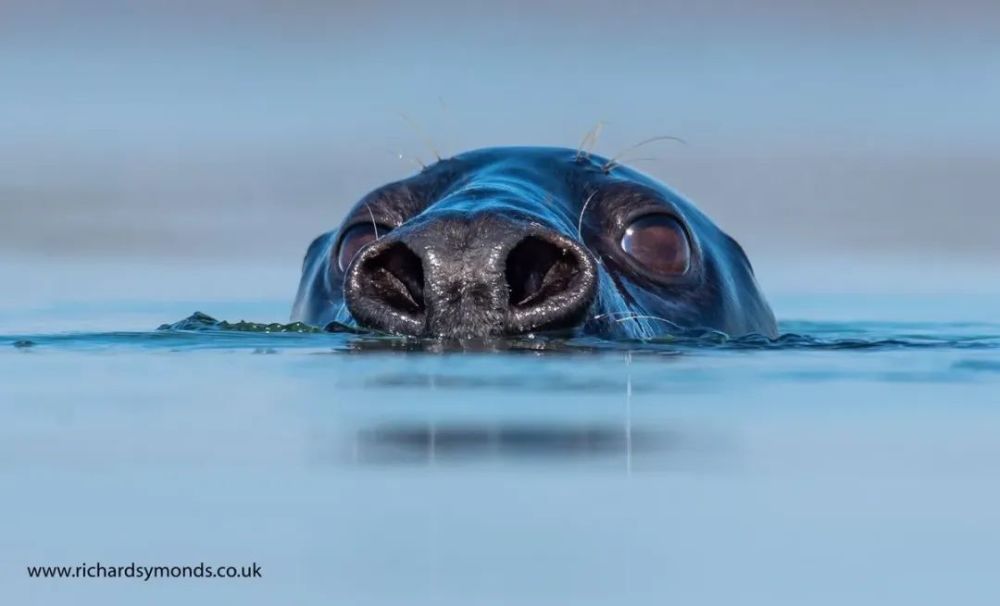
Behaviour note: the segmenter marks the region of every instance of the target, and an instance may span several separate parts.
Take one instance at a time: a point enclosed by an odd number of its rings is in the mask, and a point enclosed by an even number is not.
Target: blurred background
[[[449,0],[421,3],[286,1],[153,2],[5,0],[0,5],[0,235],[5,301],[39,292],[39,300],[80,296],[97,288],[158,297],[166,287],[157,277],[199,267],[201,279],[170,281],[169,292],[189,296],[293,296],[302,254],[312,237],[336,225],[345,209],[369,189],[411,173],[434,157],[490,145],[576,145],[599,121],[605,124],[596,151],[609,156],[650,136],[670,134],[689,144],[657,143],[634,154],[636,166],[687,194],[747,248],[765,288],[773,292],[857,291],[932,292],[997,290],[1000,206],[1000,4],[974,1],[667,2],[578,0],[571,2]]]

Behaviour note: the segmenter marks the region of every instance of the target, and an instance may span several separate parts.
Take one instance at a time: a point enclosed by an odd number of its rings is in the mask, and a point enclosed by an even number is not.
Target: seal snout
[[[345,275],[344,290],[348,309],[360,325],[392,333],[453,338],[478,338],[568,328],[581,324],[596,294],[597,264],[581,244],[537,223],[520,222],[492,215],[484,217],[443,217],[400,229],[372,243],[358,253]]]

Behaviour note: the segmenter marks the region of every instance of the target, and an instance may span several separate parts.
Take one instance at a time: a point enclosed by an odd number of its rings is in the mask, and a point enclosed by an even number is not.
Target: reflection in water
[[[377,374],[365,380],[364,388],[395,388],[416,389],[428,387],[435,389],[467,391],[471,390],[494,389],[510,392],[524,392],[533,393],[546,392],[583,393],[620,393],[623,388],[623,380],[617,377],[575,376],[568,373],[549,373],[536,375],[511,375],[479,376],[437,373],[398,372]],[[651,391],[656,387],[652,385],[637,386],[636,392]]]
[[[430,423],[395,423],[360,429],[352,436],[350,458],[358,463],[417,463],[442,460],[461,461],[514,458],[533,459],[620,458],[628,462],[637,454],[664,453],[674,449],[678,440],[673,432],[648,428],[634,429],[629,425],[595,425],[493,424],[437,425]]]
[[[993,373],[1000,373],[1000,361],[985,359],[963,359],[953,363],[951,368],[954,370]]]
[[[449,373],[438,372],[440,365],[425,369],[418,365],[394,372],[380,372],[361,380],[360,385],[340,385],[367,395],[389,393],[389,398],[378,405],[359,404],[350,415],[339,417],[335,433],[317,436],[315,453],[328,464],[403,464],[470,463],[519,461],[534,464],[576,461],[614,467],[630,473],[636,460],[646,468],[660,468],[684,454],[714,452],[719,444],[707,444],[703,430],[682,430],[662,416],[653,421],[648,407],[640,419],[633,419],[632,394],[653,391],[653,384],[634,386],[632,353],[624,354],[625,376],[614,372],[615,361],[604,356],[605,377],[586,372],[578,374],[550,366],[510,367],[499,373],[468,372],[456,359]],[[540,418],[522,405],[540,393],[550,393],[548,412]],[[460,408],[436,406],[441,402],[454,402],[457,394],[468,396],[481,390],[493,394],[494,399],[471,399]],[[583,401],[596,395],[604,400],[596,409]],[[398,389],[409,395],[409,403],[399,400]],[[414,403],[416,393],[425,399]],[[388,417],[386,406],[393,410]]]

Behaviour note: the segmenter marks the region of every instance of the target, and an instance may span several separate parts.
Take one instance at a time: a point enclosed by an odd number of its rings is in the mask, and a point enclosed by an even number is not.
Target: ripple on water
[[[783,335],[773,339],[758,334],[734,338],[713,330],[687,330],[644,341],[612,341],[591,337],[569,338],[557,335],[544,335],[470,342],[452,342],[379,334],[336,323],[322,329],[301,323],[259,323],[246,321],[230,322],[197,312],[179,321],[162,325],[155,331],[45,334],[0,338],[16,348],[110,349],[135,347],[147,349],[166,348],[172,350],[201,349],[248,349],[262,353],[272,353],[283,348],[319,348],[327,351],[416,352],[440,353],[453,351],[574,353],[628,351],[639,354],[660,355],[714,351],[839,351],[927,349],[992,350],[1000,348],[1000,326],[980,323],[863,323],[783,322]],[[991,360],[970,360],[955,362],[953,369],[995,372],[1000,364]]]

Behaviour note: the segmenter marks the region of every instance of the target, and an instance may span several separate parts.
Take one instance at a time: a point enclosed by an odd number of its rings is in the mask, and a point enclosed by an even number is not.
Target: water
[[[694,334],[655,343],[529,340],[462,348],[375,336],[244,325],[221,327],[199,317],[157,331],[200,308],[218,318],[276,320],[287,309],[284,301],[222,303],[123,301],[9,308],[0,322],[0,528],[0,581],[5,603],[478,604],[995,604],[1000,592],[995,566],[1000,554],[1000,324],[993,320],[1000,298],[808,296],[775,300],[785,337],[775,342]],[[28,579],[24,566],[93,563],[112,565],[261,564],[262,580]]]

